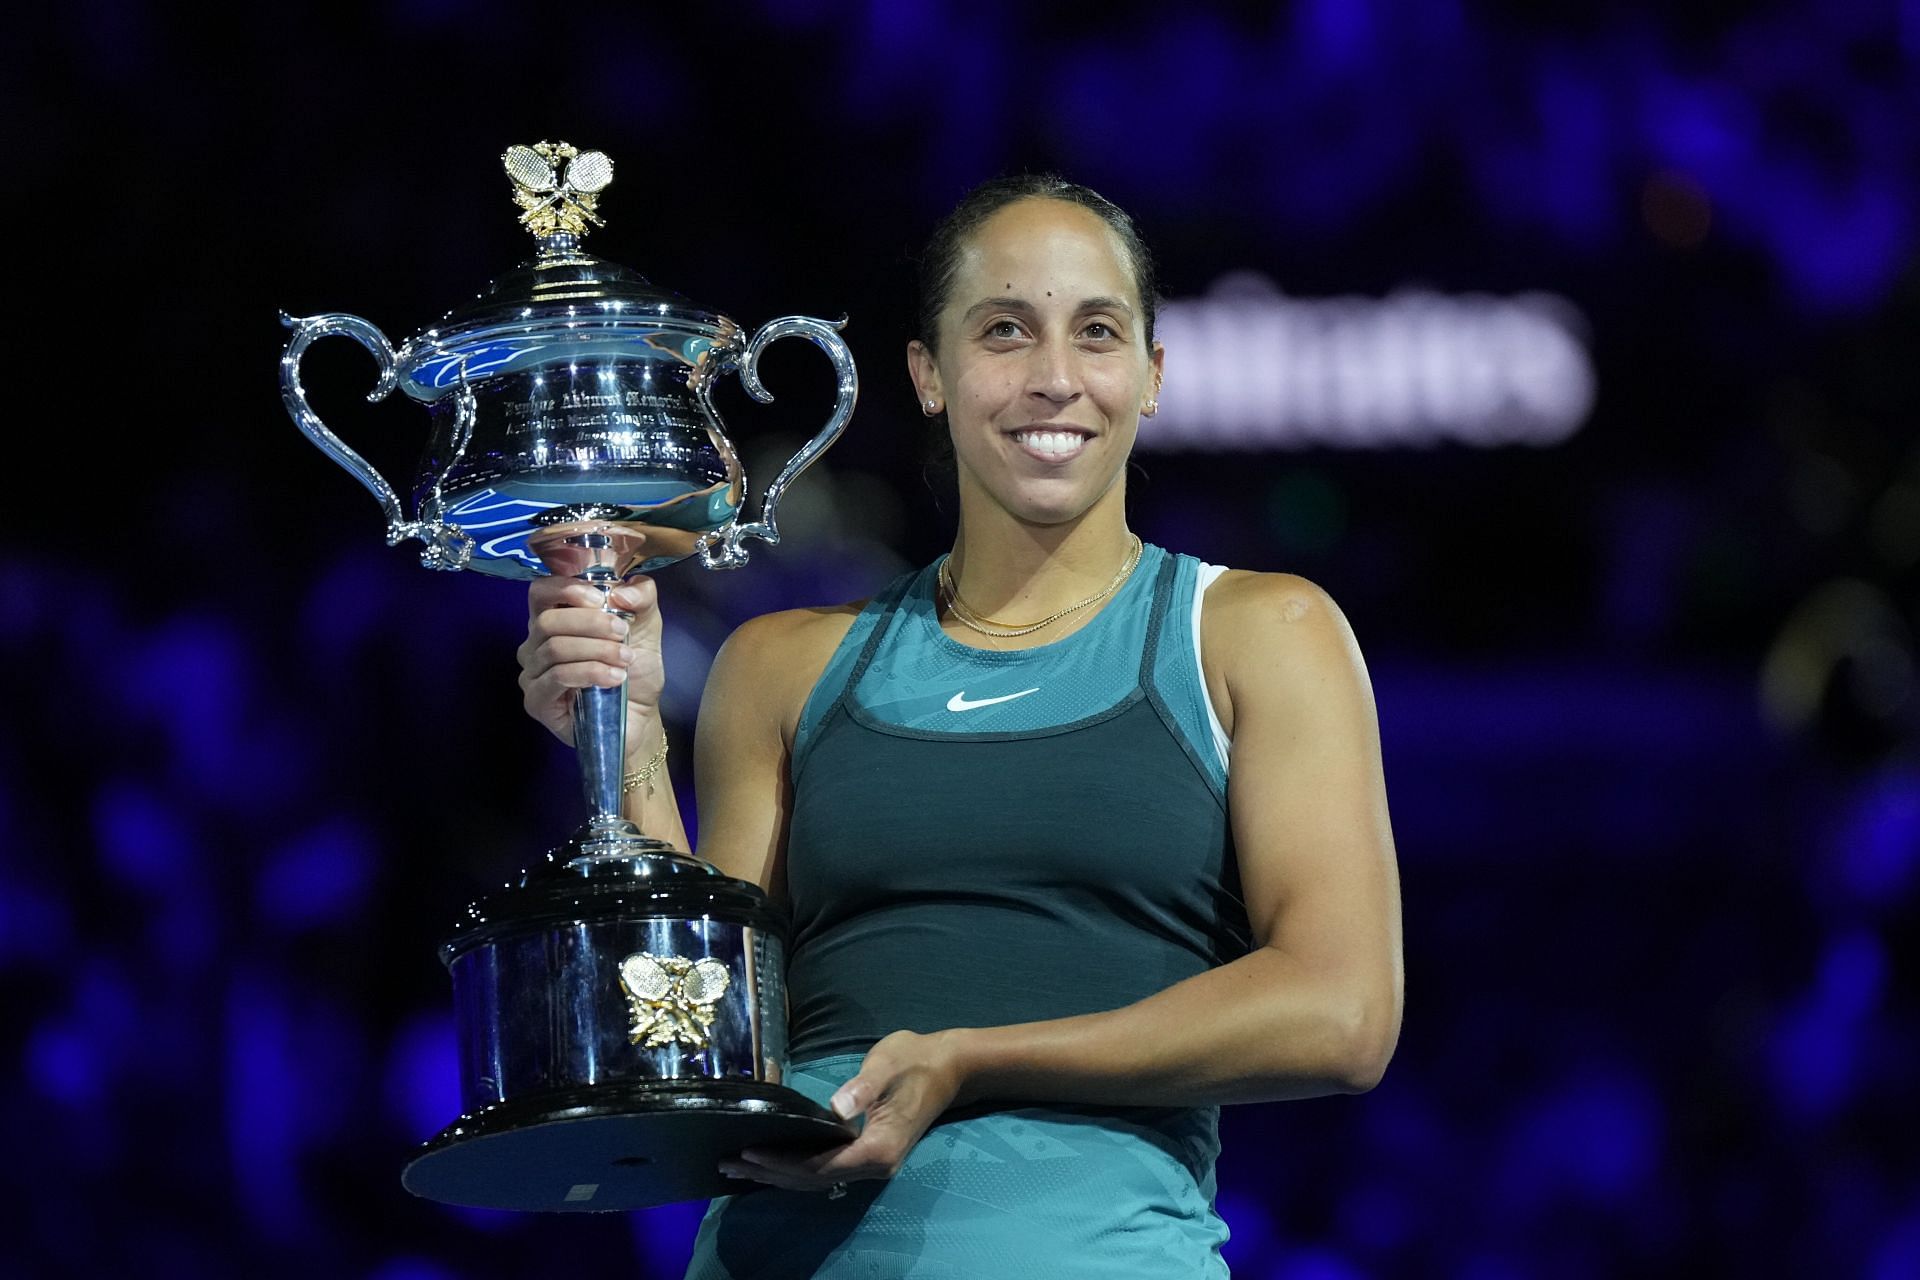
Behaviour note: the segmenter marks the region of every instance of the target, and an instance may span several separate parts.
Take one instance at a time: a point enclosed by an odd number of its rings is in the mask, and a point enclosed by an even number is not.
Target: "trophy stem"
[[[622,814],[626,721],[626,681],[614,688],[590,687],[576,692],[574,707],[574,737],[589,819],[554,856],[558,864],[583,875],[602,865],[621,864],[632,875],[674,874],[684,869],[705,873],[711,870],[666,842],[649,837]],[[564,535],[542,558],[552,570],[560,560],[558,549],[565,548],[568,569],[589,561],[571,576],[600,589],[602,610],[620,617],[628,616],[612,604],[611,591],[623,581],[618,567],[626,541],[621,531],[602,526]]]
[[[574,736],[591,826],[606,826],[621,820],[622,776],[625,754],[626,704],[626,681],[616,687],[584,687],[577,693],[574,711]],[[618,581],[612,567],[593,564],[577,577],[601,588],[605,612],[616,613],[609,594]]]

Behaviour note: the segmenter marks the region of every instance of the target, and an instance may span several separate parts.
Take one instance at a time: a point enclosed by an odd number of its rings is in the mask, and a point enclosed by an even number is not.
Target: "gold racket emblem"
[[[627,956],[619,966],[620,982],[631,1012],[630,1042],[654,1049],[676,1043],[690,1049],[706,1049],[717,1005],[731,984],[727,967],[710,957],[696,961],[642,952]]]
[[[532,146],[512,145],[502,156],[502,165],[514,186],[514,199],[523,211],[520,219],[540,240],[561,232],[577,236],[584,235],[590,226],[603,225],[596,211],[599,194],[612,182],[613,164],[609,157],[598,151],[581,151],[565,142],[552,143],[543,141]]]

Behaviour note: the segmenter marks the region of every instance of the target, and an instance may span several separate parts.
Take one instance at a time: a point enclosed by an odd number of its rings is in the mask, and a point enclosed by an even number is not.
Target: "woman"
[[[689,1276],[1224,1276],[1212,1198],[1218,1104],[1365,1091],[1378,1080],[1397,1040],[1402,993],[1398,891],[1371,694],[1352,634],[1326,594],[1292,575],[1224,571],[1141,544],[1125,525],[1125,465],[1142,417],[1155,412],[1164,352],[1154,340],[1152,261],[1125,213],[1089,190],[1048,177],[1021,177],[977,188],[939,228],[922,263],[921,330],[907,357],[925,414],[946,417],[956,462],[960,516],[952,554],[862,604],[773,614],[744,624],[717,656],[700,710],[695,759],[704,857],[791,905],[792,1084],[865,1125],[855,1141],[817,1156],[748,1151],[722,1169],[756,1191],[714,1202]],[[631,816],[648,832],[686,846],[670,788],[652,785],[666,746],[658,710],[660,622],[650,582],[615,593],[635,615],[629,631],[582,584],[547,578],[533,587],[522,680],[528,710],[568,741],[571,690],[630,679]]]

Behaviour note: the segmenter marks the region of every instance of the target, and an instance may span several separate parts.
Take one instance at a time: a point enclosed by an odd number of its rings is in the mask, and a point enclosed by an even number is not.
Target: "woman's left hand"
[[[832,1110],[844,1119],[865,1116],[864,1128],[854,1141],[807,1156],[770,1149],[749,1149],[738,1160],[721,1162],[721,1173],[791,1190],[827,1190],[841,1182],[891,1178],[932,1123],[958,1099],[966,1077],[957,1052],[957,1033],[951,1031],[925,1035],[900,1030],[878,1041],[865,1057],[858,1073],[833,1095]]]

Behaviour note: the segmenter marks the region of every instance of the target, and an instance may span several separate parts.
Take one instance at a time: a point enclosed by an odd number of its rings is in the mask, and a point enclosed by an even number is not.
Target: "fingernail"
[[[855,1105],[853,1097],[843,1090],[834,1094],[830,1103],[831,1108],[836,1115],[843,1119],[851,1118],[855,1112]]]
[[[630,623],[625,619],[611,616],[612,633],[615,638],[624,639],[630,634]]]
[[[620,661],[623,665],[631,664],[635,656],[633,648],[624,645],[619,648],[618,654]]]
[[[614,602],[622,607],[630,609],[638,608],[641,603],[638,591],[632,588],[619,588],[611,593],[611,597]]]

